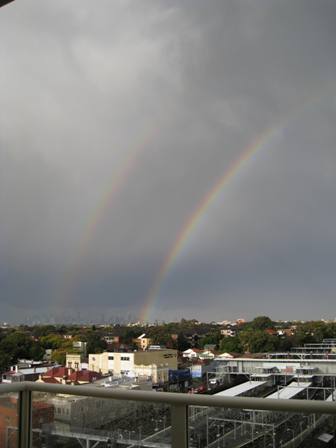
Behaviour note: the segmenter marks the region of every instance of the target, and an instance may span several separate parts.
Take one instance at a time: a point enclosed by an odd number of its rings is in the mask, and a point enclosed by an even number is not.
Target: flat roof
[[[238,385],[225,390],[214,394],[216,396],[226,396],[231,397],[238,396],[265,384],[266,384],[266,381],[248,381],[246,382]]]
[[[274,366],[266,366],[268,367],[260,366],[256,366],[255,369],[257,370],[261,370],[268,369],[268,370],[272,369],[276,369],[278,367]]]
[[[38,367],[34,368],[29,368],[19,369],[19,372],[25,375],[34,374],[38,374],[45,373],[51,368],[47,367]]]
[[[253,374],[252,373],[251,378],[257,377],[261,377],[268,378],[273,376],[273,374],[269,373],[261,373],[263,372],[259,373]]]
[[[298,394],[299,393],[311,386],[312,383],[309,382],[305,383],[300,383],[300,385],[299,386],[297,382],[292,382],[287,386],[282,389],[280,389],[277,391],[266,397],[266,399],[288,399],[292,398]]]
[[[315,371],[315,368],[313,367],[307,366],[304,366],[297,368],[297,371],[300,370]]]
[[[317,437],[318,441],[319,440],[326,443],[328,443],[335,437],[331,434],[327,433],[324,433]]]
[[[234,358],[226,360],[232,363],[233,362],[239,361],[250,362],[264,362],[273,363],[277,362],[281,363],[288,362],[296,363],[300,362],[300,359],[286,358]],[[310,362],[314,363],[318,362],[327,363],[336,363],[336,359],[314,358],[310,359],[306,359],[305,362]]]
[[[296,374],[292,376],[295,378],[311,379],[315,378],[314,377],[314,375],[304,374]]]

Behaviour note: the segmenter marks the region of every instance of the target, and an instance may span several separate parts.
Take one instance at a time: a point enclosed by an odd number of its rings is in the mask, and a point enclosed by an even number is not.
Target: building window
[[[108,360],[114,360],[114,356],[108,356]]]

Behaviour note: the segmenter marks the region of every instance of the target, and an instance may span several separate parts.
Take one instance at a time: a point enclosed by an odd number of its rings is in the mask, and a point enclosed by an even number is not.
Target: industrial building
[[[168,381],[170,369],[177,370],[177,351],[172,349],[159,349],[129,352],[105,352],[98,354],[89,354],[89,369],[104,374],[110,374],[114,376],[124,375],[134,377],[151,377],[154,383],[164,383]]]
[[[247,404],[239,408],[200,406],[189,406],[187,423],[188,429],[188,447],[193,448],[277,448],[310,447],[331,446],[334,441],[334,421],[332,417],[313,412],[308,413],[268,410],[250,410]],[[51,400],[55,409],[55,425],[48,433],[59,446],[68,446],[70,440],[74,441],[72,446],[106,447],[110,448],[135,447],[167,448],[171,446],[173,423],[171,408],[163,403],[158,406],[148,402],[140,405],[127,401],[105,400],[89,397],[76,397],[57,395]],[[249,397],[258,398],[270,403],[286,401],[328,403],[335,400],[336,359],[327,359],[323,350],[319,358],[313,357],[300,359],[290,356],[255,358],[216,358],[212,364],[213,370],[206,373],[208,384],[208,399],[221,398],[231,399]],[[122,361],[136,371],[143,359],[135,353],[104,353],[100,355],[102,362],[117,361],[110,369],[117,372],[118,363],[121,372]],[[153,351],[151,357],[147,355],[150,363],[155,359],[159,366],[166,351]],[[107,359],[110,357],[129,357],[129,359]],[[152,352],[140,352],[145,355]],[[154,396],[158,393],[150,392]]]
[[[85,448],[158,448],[179,447],[176,441],[176,427],[188,433],[188,443],[180,446],[192,448],[283,448],[310,447],[317,448],[335,446],[335,424],[333,415],[314,410],[313,403],[318,406],[332,404],[336,396],[336,360],[327,357],[333,348],[329,341],[329,350],[324,345],[321,352],[315,351],[313,356],[303,358],[267,355],[263,358],[238,358],[218,357],[210,364],[213,369],[206,372],[208,395],[171,394],[149,391],[132,391],[133,384],[131,372],[137,373],[153,365],[157,368],[170,370],[170,375],[179,378],[179,370],[174,371],[169,367],[177,364],[174,350],[158,350],[124,353],[114,352],[91,355],[91,363],[99,363],[98,368],[91,364],[95,370],[106,368],[110,376],[99,381],[94,385],[80,385],[70,389],[73,395],[60,388],[69,386],[39,383],[33,383],[39,392],[34,392],[34,399],[52,405],[54,416],[53,422],[37,425],[32,429],[33,437],[42,441],[42,446]],[[168,401],[176,398],[179,403],[183,400],[188,404],[185,408],[185,426],[179,426],[179,421],[183,421],[183,412],[176,417],[176,408],[165,401],[165,396],[169,396]],[[113,398],[108,399],[108,391],[113,390],[118,392]],[[282,404],[290,402],[296,406],[284,409]],[[124,391],[130,394],[127,399],[120,400]],[[258,400],[258,406],[250,406],[250,400]],[[50,392],[54,386],[58,392],[53,395],[44,392]],[[226,405],[218,404],[218,400],[228,400]],[[236,400],[242,400],[240,406],[235,406]],[[302,412],[299,403],[307,405]],[[137,401],[136,396],[143,397],[144,401]],[[197,406],[191,398],[196,398]]]

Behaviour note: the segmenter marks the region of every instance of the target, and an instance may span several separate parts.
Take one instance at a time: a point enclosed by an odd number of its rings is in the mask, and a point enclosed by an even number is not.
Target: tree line
[[[222,336],[221,331],[221,326],[215,323],[201,323],[194,319],[147,326],[140,325],[130,326],[118,324],[104,327],[92,325],[91,326],[59,325],[22,326],[0,330],[0,372],[4,371],[19,359],[24,359],[42,360],[47,349],[52,349],[52,360],[60,364],[65,364],[65,353],[76,351],[73,347],[73,341],[82,341],[87,343],[87,353],[98,353],[107,350],[136,350],[134,339],[143,333],[152,340],[152,343],[181,351],[194,347],[202,349],[211,344],[218,352],[241,353],[248,352],[252,353],[271,352],[279,351],[286,352],[295,346],[301,346],[306,343],[320,342],[325,338],[336,338],[336,323],[320,321],[300,322],[274,322],[267,316],[259,316],[249,322],[235,326],[236,332],[234,337]],[[103,337],[108,335],[119,336],[120,343],[109,347]],[[280,335],[278,330],[292,328],[292,334],[284,334]],[[65,335],[71,335],[71,339],[65,338]]]

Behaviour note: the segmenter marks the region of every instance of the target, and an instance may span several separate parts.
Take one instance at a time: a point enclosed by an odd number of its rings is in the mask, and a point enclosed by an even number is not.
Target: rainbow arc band
[[[252,142],[248,144],[242,152],[226,169],[222,175],[215,182],[210,190],[203,197],[194,209],[192,213],[186,220],[166,256],[152,284],[139,315],[140,322],[146,322],[150,316],[150,314],[161,288],[163,282],[189,238],[206,212],[219,195],[223,189],[236,174],[253,156],[256,153],[267,145],[273,139],[282,132],[283,126],[274,126],[267,129],[256,137]]]
[[[243,166],[245,166],[255,154],[270,146],[277,137],[282,135],[286,129],[293,121],[297,117],[310,106],[320,100],[331,91],[335,92],[335,85],[327,83],[322,89],[317,89],[314,95],[309,94],[297,107],[285,116],[284,120],[264,129],[261,133],[244,148],[240,154],[224,171],[220,177],[216,179],[212,187],[201,199],[192,212],[183,223],[180,229],[162,262],[153,280],[139,313],[139,320],[147,323],[164,281],[188,241],[202,218],[220,194],[226,185],[233,179]]]
[[[73,261],[64,278],[61,288],[60,295],[61,307],[64,308],[68,302],[76,293],[76,287],[79,281],[82,261],[88,256],[89,250],[93,240],[97,233],[98,229],[104,218],[108,210],[111,210],[113,202],[117,198],[133,172],[139,163],[142,155],[150,144],[154,142],[157,135],[162,126],[158,125],[146,131],[143,136],[131,145],[131,150],[126,151],[127,155],[119,167],[112,174],[107,185],[104,189],[98,204],[94,209],[85,225],[83,230],[80,235],[78,251],[76,253]]]

